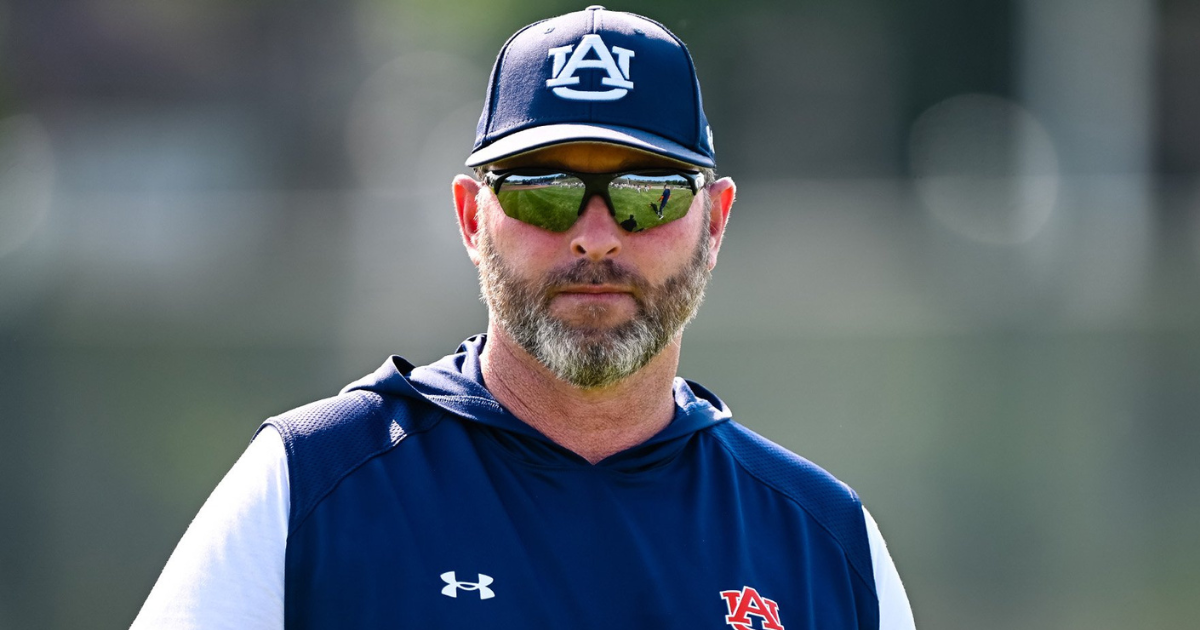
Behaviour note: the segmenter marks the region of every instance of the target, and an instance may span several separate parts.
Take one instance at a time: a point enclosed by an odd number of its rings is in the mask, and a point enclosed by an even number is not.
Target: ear
[[[469,176],[463,175],[457,175],[452,182],[452,194],[461,235],[468,254],[473,264],[478,265],[480,260],[478,241],[480,229],[479,223],[480,219],[477,197],[481,189],[481,184]]]
[[[710,245],[709,262],[708,266],[710,270],[715,266],[731,208],[735,200],[736,188],[734,181],[728,177],[724,177],[705,187],[711,200],[711,207],[708,214],[708,232]]]

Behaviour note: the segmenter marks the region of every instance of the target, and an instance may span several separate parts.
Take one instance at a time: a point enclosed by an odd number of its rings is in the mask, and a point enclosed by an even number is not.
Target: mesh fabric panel
[[[392,448],[410,434],[423,431],[443,416],[439,413],[410,413],[409,407],[420,402],[404,398],[382,396],[372,392],[356,390],[335,397],[311,403],[267,420],[264,424],[276,428],[282,437],[288,457],[290,497],[289,533],[295,530],[319,502],[334,489],[341,480],[368,460]]]

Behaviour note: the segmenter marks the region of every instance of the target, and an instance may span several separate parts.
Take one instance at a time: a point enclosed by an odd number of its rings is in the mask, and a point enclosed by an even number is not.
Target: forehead
[[[611,172],[623,170],[645,168],[676,168],[694,170],[695,166],[632,148],[613,144],[590,142],[578,142],[561,144],[543,148],[499,161],[490,166],[496,170],[526,167],[545,167],[582,172]]]

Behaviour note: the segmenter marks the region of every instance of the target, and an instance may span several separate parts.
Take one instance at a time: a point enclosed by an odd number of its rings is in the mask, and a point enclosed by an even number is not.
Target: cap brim
[[[544,147],[571,142],[598,142],[615,144],[630,147],[698,166],[714,168],[716,163],[709,157],[689,149],[680,144],[657,135],[629,127],[592,125],[572,123],[545,125],[522,130],[506,136],[472,153],[465,162],[467,167],[476,167]]]

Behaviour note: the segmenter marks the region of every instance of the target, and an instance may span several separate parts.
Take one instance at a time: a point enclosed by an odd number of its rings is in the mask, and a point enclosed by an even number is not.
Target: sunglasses
[[[585,211],[588,200],[597,194],[605,201],[614,220],[627,232],[636,232],[660,226],[685,216],[699,190],[705,183],[702,173],[669,169],[645,170],[611,173],[584,173],[546,169],[521,168],[510,170],[486,172],[483,182],[492,189],[506,215],[517,220],[554,232],[566,232]]]

